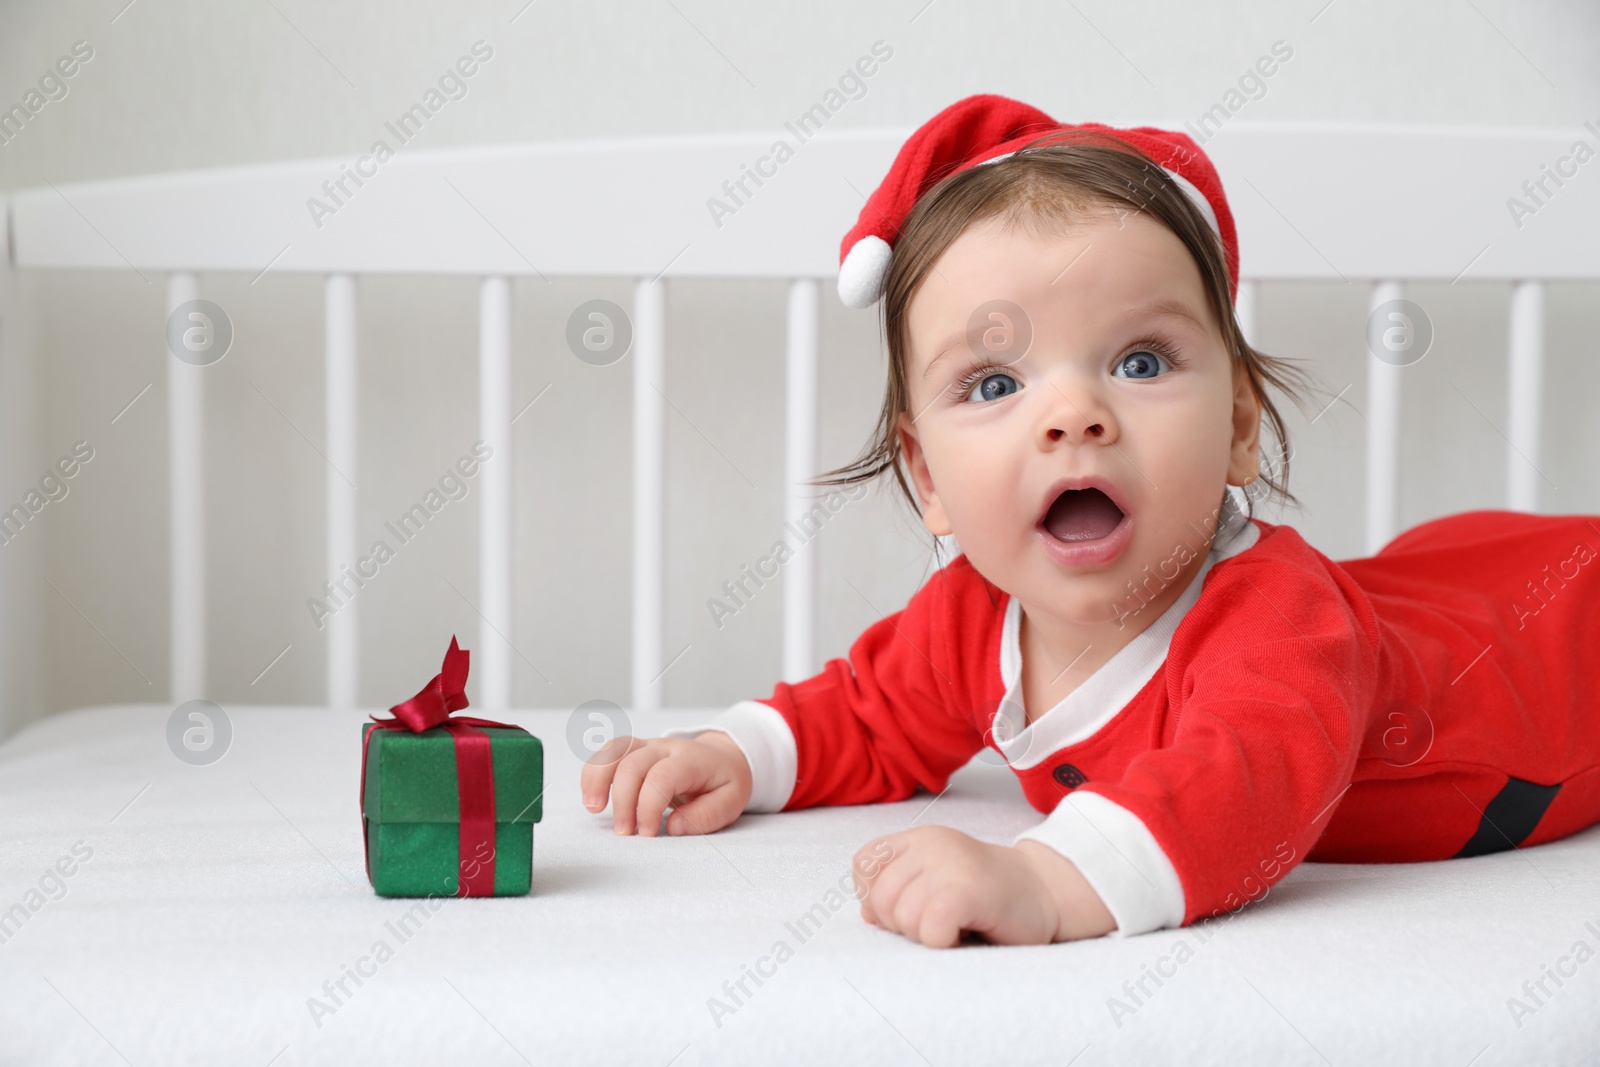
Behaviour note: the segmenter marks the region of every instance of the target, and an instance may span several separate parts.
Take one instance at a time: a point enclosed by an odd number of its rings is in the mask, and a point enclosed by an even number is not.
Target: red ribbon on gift
[[[517,728],[511,724],[451,714],[469,705],[463,689],[468,675],[470,653],[460,648],[453,634],[440,671],[416,696],[389,709],[394,718],[384,719],[370,715],[379,728],[420,732],[440,726],[452,735],[458,776],[459,829],[458,896],[491,896],[494,888],[496,815],[491,742],[482,727]],[[360,795],[363,813],[368,745],[376,730],[368,730],[363,745]],[[362,835],[370,882],[370,858],[366,835]],[[469,875],[469,862],[475,860],[475,870]]]

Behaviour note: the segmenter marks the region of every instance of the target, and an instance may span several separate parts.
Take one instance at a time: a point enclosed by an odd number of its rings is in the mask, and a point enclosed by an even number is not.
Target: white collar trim
[[[1235,507],[1228,509],[1228,517],[1196,575],[1182,593],[1146,630],[1139,634],[1054,707],[1027,725],[1021,692],[1020,603],[1013,595],[1007,604],[1000,649],[1000,669],[1006,690],[990,726],[992,738],[1013,769],[1028,769],[1061,749],[1091,737],[1126,707],[1164,663],[1176,627],[1198,599],[1206,576],[1214,565],[1255,545],[1260,529]],[[1230,495],[1241,491],[1230,487]]]

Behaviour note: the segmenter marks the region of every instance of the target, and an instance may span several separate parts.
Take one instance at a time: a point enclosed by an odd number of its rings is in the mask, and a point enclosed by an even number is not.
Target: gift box
[[[443,669],[416,697],[390,709],[394,717],[364,724],[361,805],[369,881],[378,895],[399,897],[521,895],[531,890],[533,824],[540,820],[542,804],[542,742],[519,726],[450,714],[468,705],[463,691],[469,656],[452,640]]]

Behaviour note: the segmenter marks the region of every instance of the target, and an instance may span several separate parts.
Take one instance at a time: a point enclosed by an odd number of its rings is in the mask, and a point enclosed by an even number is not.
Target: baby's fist
[[[637,738],[625,735],[615,737],[591,757],[580,775],[585,808],[597,812],[603,810],[609,790],[616,833],[655,836],[668,805],[675,809],[667,820],[668,835],[712,833],[736,821],[752,794],[751,768],[737,744],[723,731],[708,731],[694,738]]]

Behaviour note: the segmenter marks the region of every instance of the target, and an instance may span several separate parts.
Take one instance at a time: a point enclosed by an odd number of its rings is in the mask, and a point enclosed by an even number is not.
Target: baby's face
[[[978,572],[1032,610],[1044,610],[1065,623],[1111,622],[1140,605],[1126,583],[1140,587],[1162,607],[1175,598],[1204,559],[1227,483],[1243,484],[1256,474],[1259,409],[1242,372],[1236,377],[1197,268],[1178,237],[1145,214],[1108,215],[1060,234],[1048,224],[1009,227],[993,218],[968,229],[941,257],[911,302],[908,321],[911,416],[901,416],[902,440],[930,533],[953,533]],[[1052,509],[1061,479],[1095,479],[1105,490],[1073,492]],[[1023,317],[999,307],[982,336],[968,331],[975,312],[1008,301]],[[1137,618],[1145,626],[1160,612],[1145,610]]]

